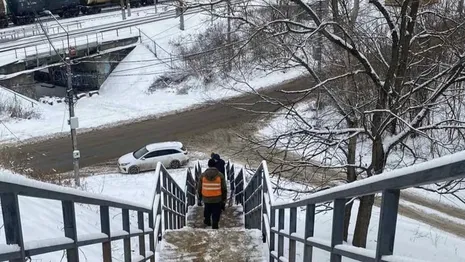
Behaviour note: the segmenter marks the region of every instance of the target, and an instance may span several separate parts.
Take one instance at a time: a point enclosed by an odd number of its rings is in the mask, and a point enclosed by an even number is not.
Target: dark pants
[[[219,222],[222,210],[222,204],[220,203],[204,203],[204,223],[209,226],[211,225],[213,230],[214,229],[218,229],[219,227]]]

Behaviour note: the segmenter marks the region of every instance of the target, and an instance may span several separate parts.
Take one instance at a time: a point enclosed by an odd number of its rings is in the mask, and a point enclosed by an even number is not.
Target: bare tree
[[[449,3],[426,5],[424,1],[416,0],[399,1],[399,7],[386,7],[380,0],[369,0],[367,4],[359,1],[333,0],[327,2],[329,16],[316,10],[316,5],[321,3],[296,0],[290,2],[265,2],[261,5],[244,3],[231,5],[228,14],[219,10],[212,13],[216,17],[234,19],[236,27],[241,29],[233,48],[234,54],[232,59],[247,58],[252,63],[260,58],[260,68],[268,70],[304,68],[312,80],[297,90],[282,90],[285,94],[293,96],[292,101],[284,101],[270,97],[250,87],[250,91],[261,97],[264,102],[278,104],[282,109],[282,117],[290,120],[291,128],[280,130],[274,136],[252,141],[255,145],[270,148],[278,148],[295,153],[292,158],[288,156],[273,160],[281,164],[281,172],[298,171],[305,175],[308,169],[317,170],[322,174],[331,169],[335,177],[340,179],[340,170],[345,173],[344,181],[350,182],[382,173],[387,168],[392,169],[464,149],[465,137],[463,133],[465,118],[463,111],[465,70],[465,29],[462,17],[463,1],[456,6],[458,11],[451,16]],[[363,196],[360,200],[353,242],[355,246],[365,247],[369,223],[371,218],[374,196]],[[322,70],[316,70],[315,47],[318,37],[322,38]],[[345,236],[347,238],[352,205],[352,200],[347,204]],[[445,186],[447,192],[453,192],[457,182]],[[314,99],[322,94],[321,101]],[[293,179],[305,179],[294,175]],[[262,53],[261,57],[252,54]],[[236,67],[236,73],[242,71]]]

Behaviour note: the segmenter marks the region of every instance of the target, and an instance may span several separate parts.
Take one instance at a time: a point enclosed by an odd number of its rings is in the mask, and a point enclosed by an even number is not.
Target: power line
[[[0,123],[8,130],[19,143],[24,145],[25,144],[11,129],[5,124],[3,120],[0,119]],[[32,149],[33,151],[43,156],[46,156],[46,154],[38,151],[33,148]]]

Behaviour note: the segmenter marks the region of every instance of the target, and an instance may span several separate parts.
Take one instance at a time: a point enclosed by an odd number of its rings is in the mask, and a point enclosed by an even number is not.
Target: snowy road
[[[130,152],[142,146],[152,142],[171,140],[180,140],[220,128],[225,128],[252,121],[263,116],[262,112],[274,112],[279,106],[257,101],[261,100],[255,95],[247,95],[231,99],[219,104],[208,105],[195,109],[148,120],[121,125],[109,128],[91,131],[86,133],[78,134],[78,146],[81,152],[81,166],[89,166],[115,159],[125,153]],[[71,141],[70,137],[62,137],[7,149],[9,156],[15,159],[16,163],[21,163],[26,168],[30,168],[39,173],[47,173],[64,172],[72,170]],[[278,90],[297,90],[305,88],[307,79],[298,79],[272,88],[265,92],[270,96],[278,98],[282,101],[289,101],[293,97],[282,93]],[[234,108],[234,102],[242,107],[253,110],[257,113]]]

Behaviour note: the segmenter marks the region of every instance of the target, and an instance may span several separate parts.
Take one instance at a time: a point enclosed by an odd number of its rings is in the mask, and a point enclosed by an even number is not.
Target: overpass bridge
[[[36,33],[32,36],[20,38],[0,44],[0,54],[2,58],[0,65],[0,84],[13,89],[18,92],[30,97],[36,98],[35,91],[31,88],[35,82],[35,72],[42,72],[41,75],[50,75],[49,78],[54,76],[54,72],[58,70],[58,76],[64,75],[64,69],[60,68],[64,63],[64,58],[68,49],[68,41],[71,52],[72,70],[96,73],[97,77],[90,80],[93,87],[98,88],[117,64],[105,63],[105,60],[119,61],[136,46],[138,41],[142,43],[144,37],[148,42],[147,46],[156,46],[156,43],[140,30],[138,26],[145,24],[174,18],[179,16],[174,9],[165,12],[113,23],[97,25],[83,28],[79,23],[71,26],[72,30],[68,31],[58,30],[54,33],[45,35]],[[198,6],[186,10],[183,15],[191,15],[204,11],[204,7]],[[79,65],[80,60],[89,58],[100,59],[98,63],[83,65]],[[107,59],[115,54],[118,58]],[[222,3],[217,6],[222,7],[226,3]],[[75,85],[80,86],[79,80]],[[86,76],[91,74],[82,74]]]
[[[100,244],[102,249],[102,261],[108,262],[113,260],[112,242],[123,239],[124,262],[137,261],[203,261],[207,258],[213,261],[297,261],[297,253],[301,254],[303,261],[314,261],[313,252],[317,249],[327,251],[329,262],[340,262],[344,258],[360,261],[392,262],[397,261],[420,261],[396,255],[395,247],[400,190],[412,187],[456,179],[465,178],[465,151],[408,167],[388,172],[362,180],[317,192],[306,198],[288,203],[277,203],[272,196],[272,186],[266,162],[262,162],[252,175],[248,175],[245,170],[235,170],[234,165],[228,162],[225,172],[229,182],[229,208],[221,228],[217,231],[200,228],[199,223],[201,208],[196,206],[196,185],[202,171],[199,163],[194,170],[188,169],[185,181],[178,183],[162,165],[158,164],[155,173],[155,191],[151,197],[150,205],[137,204],[137,199],[120,200],[35,181],[23,177],[4,175],[0,176],[0,193],[6,245],[0,245],[0,260],[23,261],[28,257],[66,249],[66,261],[79,261],[79,248],[87,245]],[[378,236],[375,250],[358,248],[343,242],[345,204],[353,198],[378,193],[382,195],[381,210],[377,231]],[[64,232],[61,238],[37,240],[32,243],[24,242],[19,196],[61,201]],[[81,236],[76,221],[75,207],[79,204],[99,206],[101,232]],[[315,237],[314,233],[317,226],[315,219],[316,205],[328,202],[332,203],[332,228],[329,240]],[[109,209],[118,209],[121,215],[122,230],[111,231]],[[298,216],[296,211],[305,207],[305,215],[301,231],[297,232]],[[132,244],[135,237],[139,248],[133,251]],[[135,212],[137,216],[131,217],[129,212]],[[35,219],[40,224],[40,218]]]

